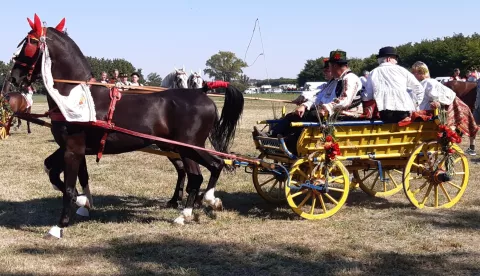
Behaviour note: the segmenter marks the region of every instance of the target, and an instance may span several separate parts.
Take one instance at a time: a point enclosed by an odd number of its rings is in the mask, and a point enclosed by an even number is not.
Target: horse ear
[[[186,72],[185,71],[185,66],[183,64],[182,69],[182,71]]]
[[[193,76],[194,73],[191,69],[191,73]]]
[[[177,72],[178,71],[176,67],[174,65],[174,70]]]
[[[34,29],[38,36],[42,35],[42,24],[40,20],[40,19],[36,13],[35,12],[34,19]]]
[[[27,17],[28,22],[30,26],[32,29],[33,31],[35,29],[34,24],[31,19]]]
[[[60,22],[55,28],[57,30],[61,32],[63,31],[65,24],[65,18],[63,18]]]

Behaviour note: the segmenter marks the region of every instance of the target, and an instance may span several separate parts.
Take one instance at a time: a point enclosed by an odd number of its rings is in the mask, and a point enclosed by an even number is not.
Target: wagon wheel
[[[366,193],[371,196],[378,197],[388,197],[393,195],[399,192],[402,188],[402,183],[403,171],[395,168],[384,168],[381,174],[378,169],[366,171],[365,174],[361,174],[359,170],[353,171],[353,175],[355,180],[359,185],[362,190]]]
[[[327,169],[323,162],[319,165],[305,159],[301,159],[294,164],[290,171],[290,183],[285,187],[285,191],[288,203],[294,212],[307,219],[315,220],[327,218],[333,215],[343,206],[347,199],[350,187],[349,174],[344,165],[339,161],[333,161],[332,165]],[[328,171],[329,172],[328,179],[324,174]],[[329,190],[324,190],[326,186]],[[325,184],[327,179],[328,185]],[[318,165],[322,167],[315,167]]]
[[[254,167],[252,174],[252,179],[256,190],[259,195],[266,201],[273,204],[280,204],[285,202],[285,192],[284,192],[287,175],[285,174],[276,174],[261,167]],[[261,154],[258,158],[263,159],[265,154]]]
[[[448,154],[443,152],[440,145],[436,142],[431,142],[420,145],[413,153],[409,159],[404,172],[404,190],[407,197],[412,204],[418,208],[449,208],[455,205],[459,201],[466,189],[468,183],[469,173],[469,168],[468,161],[462,150],[455,144],[452,148],[457,152],[453,154],[453,176],[449,179],[444,177],[446,170],[446,158]]]

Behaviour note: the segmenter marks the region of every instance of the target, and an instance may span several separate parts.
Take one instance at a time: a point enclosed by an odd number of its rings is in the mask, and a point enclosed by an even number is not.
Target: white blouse
[[[434,101],[438,101],[444,105],[448,105],[452,104],[456,96],[455,92],[446,86],[434,79],[428,78],[421,81],[421,83],[425,90],[425,94],[422,102],[419,109],[422,110],[431,110],[430,103]]]
[[[308,100],[308,101],[302,105],[305,105],[309,110],[313,105],[324,106],[332,115],[334,110],[343,109],[347,109],[351,105],[354,98],[358,91],[361,90],[362,86],[361,82],[358,76],[353,73],[347,73],[351,70],[347,70],[339,78],[327,83],[325,87],[313,98]],[[339,81],[344,81],[343,90],[337,99],[335,91]]]
[[[417,106],[423,101],[424,93],[424,88],[413,75],[413,74],[401,66],[389,63],[383,63],[373,70],[371,72],[368,77],[366,88],[362,95],[362,100],[367,101],[375,99],[379,111],[385,110],[398,111],[413,111],[417,110]]]

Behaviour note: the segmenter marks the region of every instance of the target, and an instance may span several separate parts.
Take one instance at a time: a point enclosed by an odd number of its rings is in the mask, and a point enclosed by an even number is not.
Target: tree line
[[[423,61],[428,65],[432,76],[448,76],[452,74],[454,68],[458,68],[462,71],[480,69],[480,35],[476,33],[470,36],[465,36],[460,33],[449,37],[426,40],[416,43],[409,42],[395,47],[400,57],[398,64],[408,69],[417,61]],[[244,74],[242,69],[248,66],[246,62],[239,58],[234,53],[227,51],[219,51],[206,61],[203,73],[215,80],[229,81],[243,92],[252,82],[249,77]],[[130,62],[124,59],[110,59],[91,57],[87,57],[95,77],[100,78],[101,72],[105,71],[110,74],[115,69],[128,74],[135,72],[139,74],[141,83],[154,86],[160,86],[162,79],[157,73],[151,73],[144,78],[141,68],[137,68]],[[306,61],[304,67],[295,79],[284,78],[255,81],[257,86],[268,84],[275,86],[283,84],[295,84],[302,86],[308,81],[323,81],[323,63],[324,55],[316,59],[310,59]],[[368,57],[362,58],[350,57],[349,65],[352,71],[358,75],[364,70],[371,70],[378,66],[375,52]],[[0,78],[1,84],[13,64],[11,60],[8,64],[0,60]],[[41,83],[37,86],[42,87]]]
[[[395,47],[399,56],[399,65],[409,69],[417,61],[424,61],[428,66],[432,77],[441,76],[449,76],[453,74],[453,68],[459,68],[462,72],[475,69],[480,69],[480,35],[476,33],[470,36],[465,36],[460,33],[450,37],[438,38],[430,40],[426,39],[416,43],[409,42]],[[316,59],[307,60],[304,67],[298,75],[297,79],[297,83],[301,85],[308,81],[323,81],[323,56]],[[349,67],[356,74],[360,76],[363,70],[371,70],[378,66],[377,62],[376,53],[366,58],[350,58]]]

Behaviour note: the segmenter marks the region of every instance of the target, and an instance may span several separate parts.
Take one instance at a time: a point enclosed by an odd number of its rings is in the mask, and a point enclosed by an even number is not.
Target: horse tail
[[[222,111],[220,118],[216,118],[213,129],[210,133],[209,139],[211,143],[215,150],[222,152],[228,152],[230,144],[233,142],[235,134],[237,124],[242,114],[244,105],[244,101],[243,94],[236,88],[227,83],[225,83],[226,89],[224,105]]]

